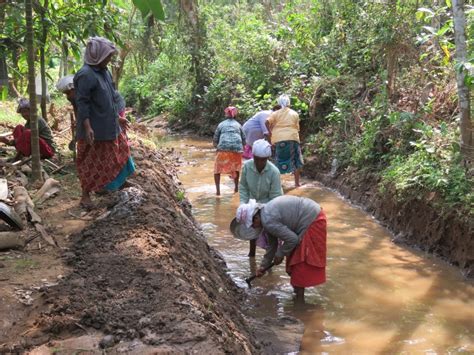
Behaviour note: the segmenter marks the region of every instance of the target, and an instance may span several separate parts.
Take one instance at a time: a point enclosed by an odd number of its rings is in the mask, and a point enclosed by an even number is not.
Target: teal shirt
[[[266,203],[275,198],[284,194],[281,186],[280,173],[277,167],[268,160],[265,167],[261,173],[257,172],[253,159],[245,162],[241,173],[241,177],[239,185],[240,203],[248,203],[249,199],[254,199],[260,203]]]
[[[227,118],[219,124],[215,132],[213,140],[214,145],[218,151],[243,152],[243,147],[245,144],[245,136],[242,127],[239,122],[232,118]]]

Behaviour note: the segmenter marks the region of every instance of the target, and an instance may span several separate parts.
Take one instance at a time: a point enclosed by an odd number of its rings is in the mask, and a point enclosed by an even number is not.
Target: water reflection
[[[248,306],[256,316],[269,317],[292,315],[302,320],[306,324],[301,353],[410,353],[414,352],[433,353],[447,353],[474,352],[474,289],[472,283],[464,282],[457,270],[430,256],[390,243],[392,236],[369,216],[346,202],[337,195],[314,182],[303,181],[304,185],[298,189],[294,189],[292,176],[283,176],[283,182],[285,193],[309,197],[321,204],[328,218],[328,252],[327,281],[324,285],[306,290],[306,305],[300,309],[293,303],[293,290],[289,283],[289,277],[282,266],[277,267],[263,277],[253,281],[249,294]],[[232,181],[223,176],[221,184],[222,197],[216,199],[213,181],[213,167],[214,153],[210,141],[189,139],[180,140],[170,143],[183,153],[185,160],[194,164],[184,164],[181,178],[193,207],[193,212],[208,237],[209,243],[222,253],[226,260],[230,275],[240,287],[248,288],[244,278],[253,274],[264,253],[261,249],[257,251],[257,257],[253,259],[247,257],[248,243],[235,240],[230,234],[228,226],[239,203],[238,194],[233,194]]]

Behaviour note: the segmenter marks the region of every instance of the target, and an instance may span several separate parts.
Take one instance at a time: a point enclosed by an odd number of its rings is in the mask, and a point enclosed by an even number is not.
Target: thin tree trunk
[[[45,48],[47,39],[48,31],[48,27],[46,19],[45,19],[48,6],[48,0],[44,0],[44,4],[40,11],[42,27],[42,34],[40,52],[40,63],[41,85],[41,111],[43,119],[48,120],[47,115],[47,99],[46,95],[47,89],[46,73],[45,56]]]
[[[7,57],[7,52],[4,47],[0,49],[0,91],[3,91],[4,87],[8,87],[8,70],[6,61]],[[0,37],[3,37],[3,32],[5,19],[6,9],[6,0],[0,0]]]
[[[462,68],[461,70],[457,70],[457,83],[459,102],[460,113],[461,149],[465,164],[472,166],[474,163],[474,149],[473,124],[471,120],[470,97],[469,89],[465,83],[466,73],[466,69]],[[453,0],[452,3],[455,34],[456,56],[457,63],[463,64],[467,62],[466,22],[465,11],[464,13],[465,1],[463,0]]]
[[[28,72],[28,87],[30,103],[30,118],[31,140],[32,166],[32,178],[33,182],[42,180],[41,171],[41,167],[39,145],[39,138],[37,114],[35,78],[35,70],[34,36],[32,12],[32,0],[25,0],[26,37]]]
[[[62,40],[62,54],[61,59],[62,71],[60,72],[60,76],[65,76],[69,74],[68,51],[68,46],[67,41],[65,35]]]
[[[118,66],[113,68],[113,77],[117,90],[118,88],[120,79],[121,79],[126,58],[130,52],[131,47],[130,46],[131,31],[132,27],[133,19],[135,15],[137,7],[133,7],[133,9],[129,19],[127,38],[125,41],[124,46],[121,50],[119,54],[119,61]]]
[[[205,59],[202,54],[205,52],[206,38],[206,31],[200,18],[198,4],[196,0],[180,0],[180,6],[185,18],[185,21],[190,32],[190,40],[188,44],[190,48],[191,59],[193,75],[194,75],[196,83],[195,91],[195,95],[193,95],[193,100],[197,100],[204,92],[204,88],[208,83],[208,79],[205,73]]]

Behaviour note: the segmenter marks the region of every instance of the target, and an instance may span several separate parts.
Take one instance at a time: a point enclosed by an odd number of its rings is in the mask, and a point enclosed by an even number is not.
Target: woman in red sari
[[[31,154],[31,140],[30,117],[30,103],[28,99],[20,98],[17,111],[26,121],[25,125],[18,124],[12,132],[13,140],[6,137],[0,137],[0,141],[8,145],[14,146],[17,152],[16,156],[9,160],[14,161],[21,159],[23,157],[29,157]],[[53,157],[56,149],[51,130],[46,121],[41,117],[37,117],[38,125],[39,143],[40,155],[41,159],[45,159]]]
[[[286,255],[286,271],[291,277],[290,283],[294,288],[297,301],[304,301],[304,294],[305,288],[323,284],[326,280],[326,246],[327,226],[326,217],[320,205],[308,198],[286,195],[275,198],[266,204],[256,204],[254,200],[247,204],[239,206],[236,219],[242,226],[241,230],[252,227],[257,230],[263,229],[268,234],[269,247],[256,274],[259,277],[264,276],[266,268],[272,264],[279,265]],[[253,237],[260,234],[247,233]],[[239,237],[235,230],[234,236]]]

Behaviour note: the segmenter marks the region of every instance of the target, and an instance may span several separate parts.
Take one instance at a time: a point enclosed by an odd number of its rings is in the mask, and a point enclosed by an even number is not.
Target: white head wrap
[[[290,105],[290,97],[288,95],[284,94],[282,96],[281,94],[277,100],[278,104],[283,107],[286,107]]]
[[[21,110],[26,109],[30,109],[30,103],[28,99],[24,98],[20,98],[18,101],[17,113],[20,113]]]
[[[117,53],[117,49],[113,43],[107,39],[102,37],[90,37],[88,44],[87,42],[84,58],[85,63],[89,65],[97,65],[101,63],[109,56],[113,54]]]
[[[68,75],[66,76],[61,78],[56,85],[57,90],[63,93],[64,93],[72,89],[74,89],[74,82],[73,84],[74,75]]]
[[[271,144],[267,141],[264,139],[260,139],[255,141],[252,147],[252,154],[257,157],[262,158],[267,158],[271,156],[272,155]]]
[[[248,204],[242,204],[238,207],[236,215],[237,222],[242,223],[248,228],[252,227],[253,221],[253,217],[257,211],[261,208],[262,204],[256,203],[256,199],[250,199]]]

